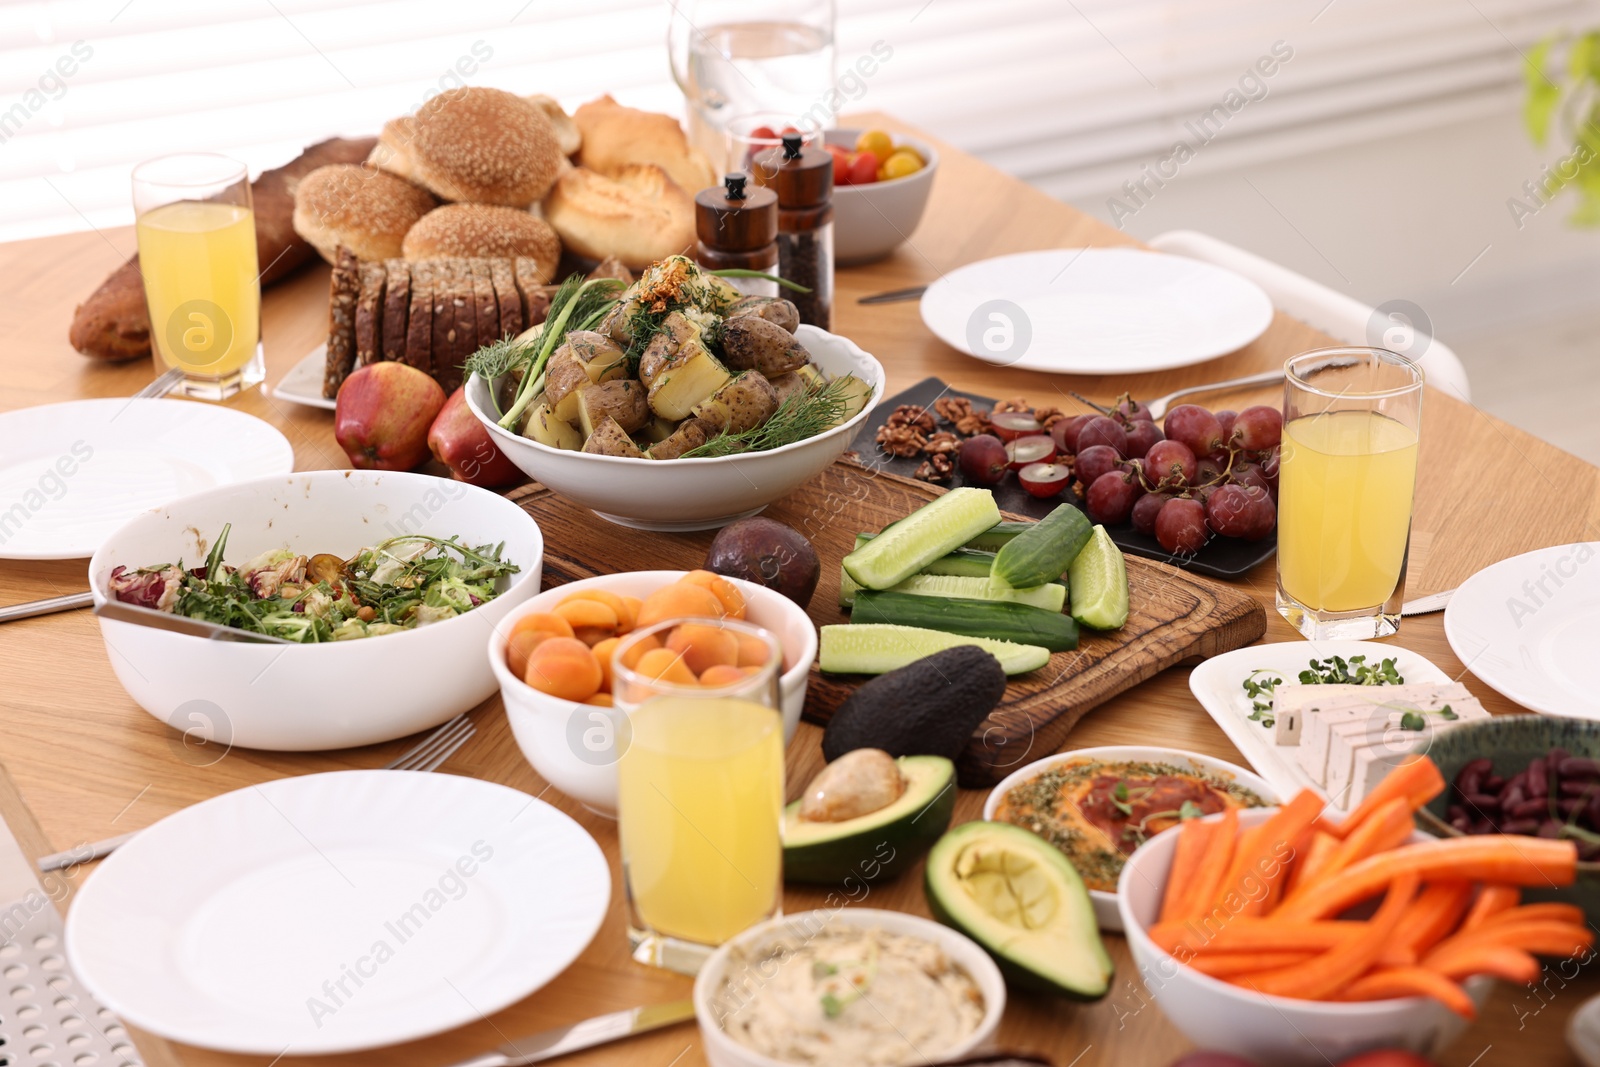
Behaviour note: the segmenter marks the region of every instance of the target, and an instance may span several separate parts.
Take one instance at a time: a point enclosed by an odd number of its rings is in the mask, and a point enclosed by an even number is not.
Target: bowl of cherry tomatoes
[[[823,147],[834,155],[835,258],[839,265],[850,266],[885,258],[910,237],[923,216],[939,160],[937,152],[926,141],[880,130],[835,129],[827,131]]]

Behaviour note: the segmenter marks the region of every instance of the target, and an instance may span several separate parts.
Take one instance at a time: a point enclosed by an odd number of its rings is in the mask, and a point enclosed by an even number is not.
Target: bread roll
[[[596,261],[614,257],[630,269],[639,270],[661,258],[690,249],[696,241],[693,199],[658,166],[631,163],[621,168],[612,179],[580,166],[562,176],[543,205],[546,218],[570,251]]]
[[[580,106],[572,118],[582,138],[577,160],[580,166],[603,175],[617,177],[629,164],[644,163],[657,165],[690,196],[716,183],[716,173],[704,155],[690,146],[682,128],[672,116],[623,107],[608,95]]]
[[[554,98],[543,94],[533,94],[524,98],[544,112],[550,120],[562,153],[570,157],[578,151],[581,144],[581,135],[574,121]]]
[[[561,252],[560,240],[549,224],[524,210],[480,204],[448,204],[434,210],[417,222],[405,236],[403,251],[406,259],[415,261],[448,257],[529,257],[539,262],[544,282],[554,276]]]
[[[383,169],[421,184],[445,200],[525,208],[545,195],[565,159],[553,124],[542,108],[503,90],[478,87],[451,89],[427,100],[413,116],[385,124],[375,160]]]
[[[413,225],[436,206],[436,200],[427,191],[385,171],[362,165],[324,165],[301,179],[295,194],[294,229],[331,263],[335,263],[340,245],[350,249],[361,261],[379,261],[400,256],[403,238]]]

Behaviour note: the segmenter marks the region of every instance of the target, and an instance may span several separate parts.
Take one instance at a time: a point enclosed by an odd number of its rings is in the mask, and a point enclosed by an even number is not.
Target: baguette
[[[406,345],[410,299],[410,271],[408,263],[402,259],[391,259],[382,264],[386,277],[385,297],[383,306],[381,336],[382,359],[389,361],[404,361],[406,357]]]
[[[359,266],[359,290],[355,311],[355,367],[361,367],[382,359],[382,325],[385,295],[386,272],[382,262],[361,262]]]
[[[433,281],[435,273],[435,263],[418,263],[409,266],[411,298],[407,327],[405,361],[408,365],[431,374],[432,364]]]
[[[504,336],[515,337],[524,329],[521,299],[516,286],[512,261],[505,258],[489,259],[492,282],[499,308],[500,334]]]
[[[358,261],[351,251],[341,247],[338,252],[338,260],[331,273],[330,288],[329,338],[327,342],[323,396],[328,399],[335,399],[342,384],[352,369],[355,356],[355,315],[360,286]]]

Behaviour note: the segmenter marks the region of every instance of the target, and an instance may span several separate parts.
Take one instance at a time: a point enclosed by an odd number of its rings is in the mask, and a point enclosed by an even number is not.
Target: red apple
[[[486,488],[497,488],[513,484],[523,479],[524,475],[494,444],[486,427],[472,412],[466,401],[464,387],[460,387],[447,399],[428,432],[427,443],[435,458],[448,467],[455,479]]]
[[[389,361],[370,364],[351,373],[337,394],[334,435],[356,469],[410,470],[428,458],[429,428],[445,403],[445,392],[431,376],[404,363]]]

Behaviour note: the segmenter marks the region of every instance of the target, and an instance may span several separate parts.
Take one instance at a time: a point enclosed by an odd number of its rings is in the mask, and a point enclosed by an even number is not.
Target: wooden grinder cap
[[[827,150],[815,147],[803,147],[800,135],[790,134],[783,137],[783,146],[769,149],[759,155],[753,163],[752,169],[758,184],[775,189],[781,206],[785,209],[800,209],[819,206],[830,200],[834,184],[833,157]]]
[[[699,239],[708,247],[730,252],[755,251],[773,243],[778,233],[778,196],[771,189],[747,186],[748,176],[738,171],[725,176],[724,186],[704,189],[696,195],[696,228]]]

